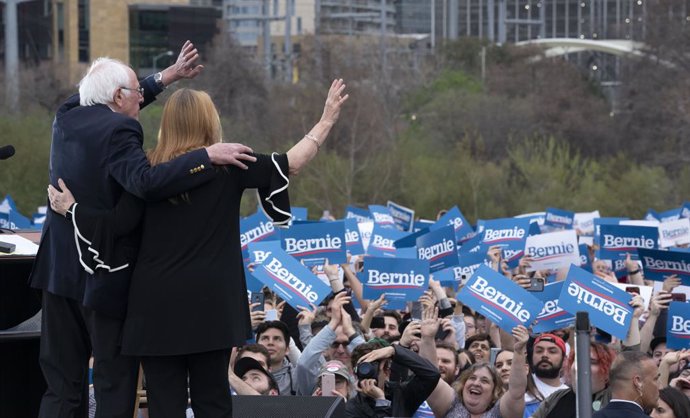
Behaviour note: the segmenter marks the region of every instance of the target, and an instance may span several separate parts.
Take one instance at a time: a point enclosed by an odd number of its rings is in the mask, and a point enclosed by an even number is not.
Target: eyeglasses
[[[137,91],[142,97],[144,94],[144,88],[140,86],[136,87],[138,88],[120,87],[120,88],[124,90],[133,91]]]
[[[346,341],[341,342],[337,341],[335,341],[331,344],[331,348],[336,349],[340,346],[344,347],[342,348],[347,348],[348,344],[348,342]]]

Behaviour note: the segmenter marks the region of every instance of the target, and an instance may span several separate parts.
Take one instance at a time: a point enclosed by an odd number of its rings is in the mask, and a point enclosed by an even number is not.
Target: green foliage
[[[550,206],[579,211],[600,210],[602,215],[640,217],[649,209],[666,210],[690,199],[690,158],[685,153],[690,121],[685,114],[686,99],[676,85],[648,85],[639,96],[628,95],[627,112],[610,116],[609,104],[601,97],[601,90],[571,63],[561,60],[531,61],[536,51],[512,46],[493,46],[471,38],[445,44],[436,56],[417,59],[411,68],[408,54],[398,63],[395,54],[388,56],[393,73],[382,76],[376,44],[355,45],[335,39],[333,45],[304,43],[300,63],[300,84],[268,83],[256,66],[238,46],[219,43],[212,52],[204,76],[183,85],[209,91],[220,109],[225,141],[245,143],[259,152],[285,152],[318,121],[329,80],[346,74],[350,97],[339,120],[315,159],[290,181],[291,204],[306,207],[314,219],[326,208],[339,217],[346,205],[385,204],[388,199],[415,209],[418,216],[434,220],[438,210],[458,205],[470,221],[544,210]],[[52,113],[36,106],[20,117],[0,116],[1,145],[13,143],[18,155],[0,163],[0,195],[11,194],[23,214],[30,215],[38,205],[45,205]],[[139,114],[145,137],[144,149],[155,147],[163,105],[173,86]],[[256,210],[256,193],[248,192],[241,203],[243,216]],[[480,81],[482,54],[486,65],[485,79]],[[649,78],[659,69],[655,67],[641,73]],[[642,96],[661,97],[665,100],[643,100]]]
[[[20,212],[29,218],[35,211],[37,207],[46,204],[47,198],[46,189],[49,181],[48,166],[51,138],[51,130],[52,116],[47,112],[38,110],[32,113],[16,117],[6,115],[0,116],[0,131],[4,139],[0,140],[0,145],[10,144],[14,145],[16,152],[15,156],[7,160],[0,161],[0,199],[8,194],[14,199]]]

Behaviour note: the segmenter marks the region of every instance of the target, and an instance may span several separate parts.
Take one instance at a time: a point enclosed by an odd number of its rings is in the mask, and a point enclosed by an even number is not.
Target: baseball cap
[[[327,373],[332,373],[340,376],[344,378],[350,382],[354,382],[352,376],[348,368],[341,362],[337,360],[330,360],[325,363],[319,370],[318,377],[320,377]]]
[[[554,334],[546,333],[541,335],[535,339],[534,343],[535,347],[539,342],[543,341],[550,342],[558,346],[561,351],[565,356],[566,350],[566,346],[564,340]]]
[[[278,388],[277,383],[271,374],[266,370],[263,367],[258,361],[253,358],[249,357],[243,357],[236,361],[235,365],[233,370],[238,377],[242,378],[247,372],[251,370],[255,370],[259,371],[268,377],[269,381],[269,387],[273,387]]]

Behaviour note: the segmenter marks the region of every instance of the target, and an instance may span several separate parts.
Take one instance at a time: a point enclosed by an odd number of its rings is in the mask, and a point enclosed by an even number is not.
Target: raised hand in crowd
[[[639,319],[645,310],[644,304],[644,300],[639,294],[633,294],[633,297],[629,303],[630,306],[633,307],[632,319],[628,333],[625,340],[622,343],[623,347],[632,347],[639,346],[641,342],[641,337],[639,323]]]
[[[518,274],[525,275],[527,274],[527,270],[531,265],[532,260],[533,262],[533,258],[528,256],[524,256],[520,258],[518,265]]]
[[[265,322],[266,314],[263,308],[259,310],[255,310],[253,309],[261,305],[260,303],[251,303],[249,306],[250,311],[250,315],[251,325],[252,329],[256,329],[260,323]]]
[[[282,314],[284,310],[286,303],[286,301],[280,301],[275,307],[275,308],[277,312],[277,320],[281,320]]]
[[[370,301],[366,310],[366,311],[362,317],[361,325],[363,332],[368,333],[370,330],[371,322],[373,318],[377,313],[377,311],[383,307],[387,302],[383,293],[379,298],[373,301]]]
[[[671,275],[667,276],[663,282],[662,290],[666,292],[671,292],[677,287],[683,284],[679,276],[674,274],[675,275]]]
[[[648,352],[652,341],[654,337],[654,329],[657,321],[662,311],[668,309],[669,304],[671,301],[671,293],[665,291],[661,291],[654,294],[651,299],[647,318],[640,331],[640,351],[644,352]]]
[[[530,277],[524,274],[515,274],[517,275],[513,276],[513,281],[517,284],[523,288],[527,289],[530,288],[531,281]]]
[[[502,247],[498,245],[489,247],[487,251],[487,255],[491,264],[492,268],[498,272],[499,264],[501,259],[502,251]]]
[[[342,292],[335,295],[330,305],[330,320],[329,324],[330,328],[334,330],[341,324],[343,311],[342,306],[351,301],[351,297],[346,293]]]
[[[411,351],[419,352],[419,342],[421,338],[421,321],[411,321],[405,328],[400,338],[399,343],[401,346],[413,350]]]
[[[690,356],[690,350],[686,349],[667,352],[662,359],[658,369],[659,373],[659,378],[657,382],[659,388],[661,389],[669,385],[674,386],[669,381],[670,374],[672,369],[676,369],[675,365],[683,361],[687,363]]]
[[[326,259],[323,268],[324,272],[327,277],[332,290],[335,293],[339,292],[344,289],[343,281],[340,278],[338,272],[338,264],[334,265],[329,263],[328,259]]]
[[[298,321],[298,326],[306,325],[310,325],[314,322],[318,308],[315,304],[310,304],[310,308],[303,307],[298,305],[300,311],[297,315]]]
[[[631,256],[628,252],[625,259],[624,264],[628,273],[628,282],[632,284],[639,285],[644,285],[644,282],[641,268],[637,261],[632,260]]]

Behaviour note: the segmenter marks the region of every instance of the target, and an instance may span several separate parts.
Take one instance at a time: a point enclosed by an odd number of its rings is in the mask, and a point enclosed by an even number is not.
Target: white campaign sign
[[[591,212],[587,212],[575,213],[574,218],[573,229],[578,230],[584,235],[594,235],[594,219],[600,217],[600,214],[598,210]]]
[[[681,218],[681,219],[665,222],[659,224],[659,237],[660,247],[665,248],[690,243],[690,219],[686,218]]]
[[[535,235],[527,237],[525,247],[525,256],[533,258],[527,271],[554,269],[562,267],[566,267],[571,264],[580,265],[580,260],[577,235],[574,229]]]

